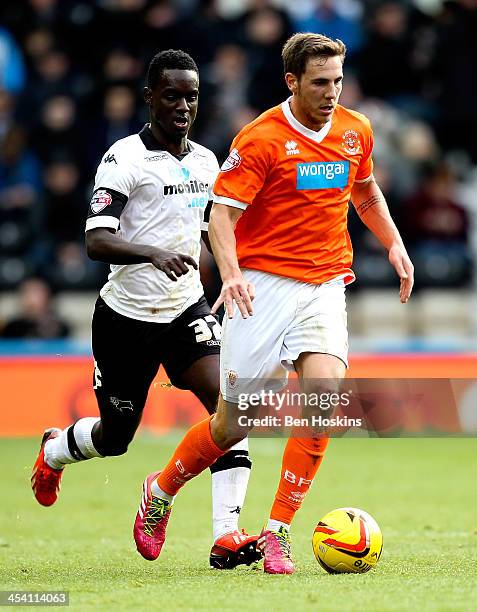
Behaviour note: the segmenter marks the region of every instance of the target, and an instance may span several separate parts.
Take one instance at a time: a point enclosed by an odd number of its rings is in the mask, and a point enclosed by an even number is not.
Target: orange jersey
[[[373,136],[369,120],[361,114],[338,105],[330,121],[317,133],[298,123],[292,114],[288,101],[267,111],[242,129],[233,141],[229,156],[223,165],[214,187],[214,202],[245,209],[236,226],[237,256],[241,267],[255,269],[311,283],[323,283],[343,274],[347,283],[355,279],[352,270],[352,247],[347,228],[348,205],[353,183],[366,181],[372,175],[373,165],[371,157],[373,146]]]

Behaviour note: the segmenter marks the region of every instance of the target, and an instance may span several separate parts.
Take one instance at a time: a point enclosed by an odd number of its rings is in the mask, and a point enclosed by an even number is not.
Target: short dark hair
[[[325,58],[339,56],[343,63],[346,52],[346,45],[339,39],[334,40],[322,34],[308,33],[297,33],[288,39],[285,44],[282,51],[282,57],[285,74],[290,73],[294,74],[298,79],[305,73],[308,60],[315,57]]]
[[[190,70],[195,71],[198,75],[198,68],[192,57],[188,54],[181,50],[168,49],[157,53],[152,59],[149,65],[147,75],[147,86],[152,89],[156,87],[162,76],[164,71],[169,69]]]

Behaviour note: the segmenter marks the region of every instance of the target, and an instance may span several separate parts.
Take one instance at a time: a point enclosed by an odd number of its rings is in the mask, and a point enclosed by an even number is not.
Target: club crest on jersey
[[[222,165],[221,170],[222,172],[226,172],[238,167],[241,163],[242,159],[238,152],[239,151],[235,148],[230,151],[229,155]]]
[[[295,155],[300,153],[299,149],[297,148],[298,146],[296,142],[292,140],[287,140],[285,143],[286,155],[288,156]]]
[[[99,189],[93,195],[90,205],[90,207],[93,213],[96,214],[100,212],[109,205],[110,205],[112,201],[112,197],[110,193],[105,190]]]
[[[227,374],[228,383],[230,387],[234,388],[238,379],[238,373],[232,370],[229,370]]]
[[[354,155],[360,152],[361,148],[360,145],[359,136],[357,132],[353,130],[346,130],[342,136],[342,146],[345,151],[346,152],[351,155]]]

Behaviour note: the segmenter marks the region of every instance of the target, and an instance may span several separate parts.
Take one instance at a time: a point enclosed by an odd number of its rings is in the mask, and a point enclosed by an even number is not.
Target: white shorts
[[[286,385],[289,371],[295,370],[293,363],[304,351],[334,355],[348,365],[348,342],[345,285],[342,277],[317,285],[255,270],[243,269],[244,277],[255,286],[256,296],[253,302],[254,315],[244,320],[235,304],[233,320],[224,316],[220,358],[220,378],[221,392],[225,400],[237,403],[240,393],[255,393],[264,390],[278,391]]]

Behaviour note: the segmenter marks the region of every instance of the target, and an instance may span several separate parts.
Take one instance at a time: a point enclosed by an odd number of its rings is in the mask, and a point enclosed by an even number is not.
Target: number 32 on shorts
[[[219,341],[221,337],[221,327],[219,323],[213,315],[208,315],[202,318],[199,318],[190,323],[188,326],[194,328],[196,338],[196,342],[207,342],[213,339]]]

